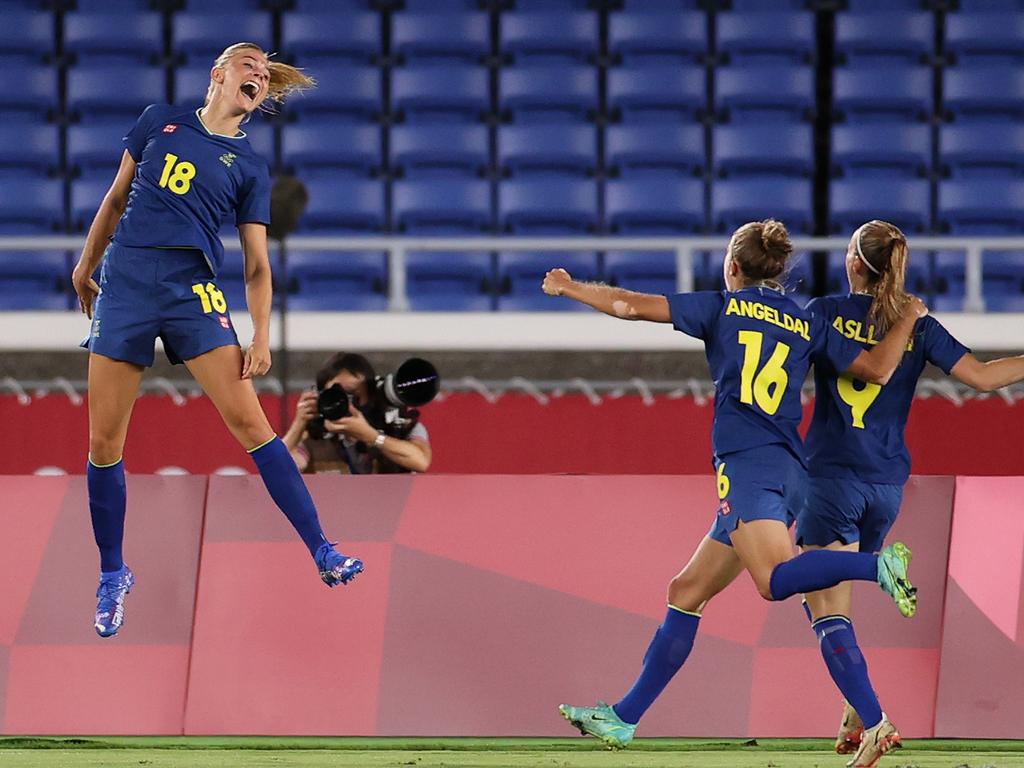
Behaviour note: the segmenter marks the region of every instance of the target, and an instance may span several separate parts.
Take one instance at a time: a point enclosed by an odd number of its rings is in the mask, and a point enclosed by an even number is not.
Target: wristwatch
[[[379,430],[377,436],[373,443],[374,447],[378,449],[382,449],[386,438],[385,432]]]

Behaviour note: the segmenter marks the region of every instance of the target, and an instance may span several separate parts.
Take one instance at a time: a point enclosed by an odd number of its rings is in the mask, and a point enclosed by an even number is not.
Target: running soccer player
[[[549,295],[565,295],[617,318],[672,323],[677,330],[703,340],[716,391],[712,442],[720,503],[714,522],[687,565],[668,585],[668,610],[644,657],[642,672],[630,691],[612,707],[600,701],[595,707],[559,706],[563,716],[579,729],[618,749],[631,742],[638,722],[690,654],[704,606],[746,568],[763,598],[777,601],[808,590],[800,585],[833,585],[849,579],[875,581],[894,599],[903,615],[913,614],[916,597],[907,577],[909,551],[891,546],[879,553],[816,551],[793,556],[789,532],[805,482],[803,447],[797,431],[801,416],[800,389],[812,359],[825,358],[838,370],[883,385],[896,368],[917,319],[928,312],[919,300],[910,301],[885,338],[868,353],[787,297],[779,280],[793,249],[783,224],[769,220],[744,224],[731,236],[723,266],[726,290],[659,296],[573,281],[563,269],[549,271],[542,288]]]
[[[347,583],[364,569],[360,560],[338,553],[324,536],[313,501],[286,447],[270,427],[251,382],[270,369],[269,322],[272,292],[266,229],[270,219],[269,166],[255,154],[241,126],[268,98],[279,102],[292,92],[313,86],[315,82],[296,68],[270,60],[258,45],[240,42],[227,48],[214,62],[204,103],[193,110],[164,105],[149,105],[126,136],[119,170],[93,221],[72,279],[83,312],[93,320],[88,340],[89,450],[87,470],[90,513],[102,564],[94,629],[105,638],[116,634],[124,621],[124,599],[136,580],[122,557],[126,493],[122,450],[143,370],[154,362],[154,340],[159,337],[172,364],[183,362],[215,405],[230,430],[251,456],[271,496],[306,544],[327,586]],[[229,215],[237,226],[245,259],[247,305],[254,324],[254,337],[243,355],[216,278],[224,254],[217,230]],[[102,261],[99,285],[91,276]]]
[[[989,391],[1024,379],[1024,356],[981,362],[930,315],[920,322],[900,364],[887,384],[866,383],[823,360],[815,365],[816,401],[805,447],[809,478],[806,498],[797,519],[797,541],[804,551],[819,549],[878,552],[899,511],[905,482],[910,475],[910,456],[904,441],[904,430],[919,377],[927,361],[975,389]],[[903,233],[891,223],[873,219],[857,229],[850,241],[845,261],[850,293],[814,299],[807,307],[843,335],[869,350],[899,319],[910,299],[904,288],[909,250]],[[844,697],[844,711],[835,747],[840,754],[856,753],[851,766],[873,766],[890,747],[900,741],[899,733],[884,715],[870,681],[851,621],[852,584],[845,583],[806,596],[806,602],[827,668]]]

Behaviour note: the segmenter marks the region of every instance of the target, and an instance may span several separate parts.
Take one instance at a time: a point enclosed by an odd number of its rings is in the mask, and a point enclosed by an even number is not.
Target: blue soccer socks
[[[681,610],[670,605],[663,623],[657,630],[646,652],[641,673],[631,689],[613,708],[621,720],[629,724],[636,724],[661,693],[675,674],[683,665],[692,649],[700,618],[699,614]]]
[[[877,581],[877,555],[870,553],[837,551],[821,549],[805,552],[776,566],[770,577],[770,589],[773,600],[783,600],[795,594],[818,591],[849,580]]]
[[[844,616],[837,615],[824,617],[812,623],[824,661],[834,682],[861,719],[865,729],[869,729],[881,722],[883,715],[876,695],[869,680],[867,664],[859,648],[851,620]]]
[[[101,563],[100,570],[105,573],[118,572],[123,567],[122,550],[126,503],[126,489],[123,459],[108,465],[95,465],[90,458],[87,463],[87,483],[90,511],[95,541],[99,549]]]
[[[256,465],[270,495],[300,536],[312,555],[327,541],[320,524],[315,506],[299,471],[287,448],[276,435],[264,444],[248,451]]]

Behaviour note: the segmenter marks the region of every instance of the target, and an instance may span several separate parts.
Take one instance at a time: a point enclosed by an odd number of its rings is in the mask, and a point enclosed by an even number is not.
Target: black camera
[[[409,358],[401,364],[395,372],[376,377],[370,388],[369,402],[361,409],[370,424],[390,436],[403,438],[412,431],[419,419],[418,407],[425,405],[433,400],[440,388],[440,378],[437,370],[430,362],[420,358]],[[319,391],[317,399],[317,414],[307,425],[309,436],[314,439],[323,439],[330,436],[324,425],[324,421],[333,421],[350,415],[353,404],[350,395],[336,383]]]

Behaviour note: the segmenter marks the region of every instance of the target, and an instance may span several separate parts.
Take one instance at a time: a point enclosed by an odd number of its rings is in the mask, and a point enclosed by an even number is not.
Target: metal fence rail
[[[388,252],[389,306],[392,311],[408,310],[405,266],[406,254],[411,251],[565,251],[569,250],[586,251],[621,250],[675,252],[679,291],[693,290],[693,254],[704,251],[723,251],[729,240],[724,237],[698,237],[678,238],[656,237],[432,237],[320,237],[296,236],[286,240],[287,248],[314,251],[351,251],[382,250]],[[965,253],[965,312],[982,312],[985,307],[982,291],[982,255],[984,251],[1024,251],[1024,237],[974,238],[924,236],[910,238],[911,251],[961,251]],[[85,236],[23,237],[0,237],[0,251],[81,250]],[[796,237],[792,240],[795,251],[846,251],[849,239],[841,237]],[[240,250],[240,243],[234,238],[223,240],[226,250]]]

